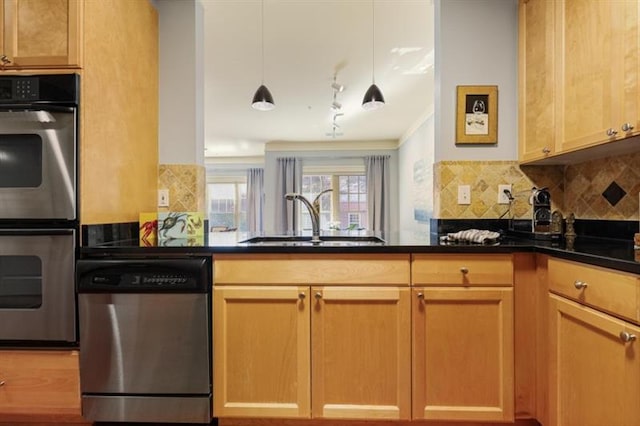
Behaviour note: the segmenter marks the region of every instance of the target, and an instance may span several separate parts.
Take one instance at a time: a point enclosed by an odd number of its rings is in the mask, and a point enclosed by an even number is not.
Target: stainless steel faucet
[[[311,202],[305,197],[299,193],[289,193],[285,194],[285,199],[290,200],[299,200],[305,205],[309,212],[311,218],[312,224],[312,236],[311,243],[317,244],[321,242],[320,237],[320,203],[319,198],[324,194],[332,191],[332,189],[328,189],[321,192],[314,198],[313,202]]]

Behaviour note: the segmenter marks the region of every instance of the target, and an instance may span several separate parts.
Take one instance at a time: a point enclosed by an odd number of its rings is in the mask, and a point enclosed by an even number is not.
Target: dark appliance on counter
[[[83,417],[91,421],[102,422],[210,423],[212,387],[211,380],[211,307],[212,269],[211,258],[185,257],[175,258],[84,259],[78,261],[76,272],[80,323],[80,376]]]
[[[74,271],[78,235],[77,176],[79,76],[75,74],[0,76],[0,344],[23,345],[73,345],[77,343]]]

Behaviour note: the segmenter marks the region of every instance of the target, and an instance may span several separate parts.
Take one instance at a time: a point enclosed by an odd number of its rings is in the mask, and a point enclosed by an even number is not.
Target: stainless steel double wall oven
[[[78,239],[77,176],[79,76],[74,74],[24,75],[0,76],[0,342],[77,343],[74,267]]]

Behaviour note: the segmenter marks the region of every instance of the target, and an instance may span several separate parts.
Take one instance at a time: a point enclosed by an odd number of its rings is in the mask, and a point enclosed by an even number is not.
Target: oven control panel
[[[33,101],[39,99],[39,80],[34,77],[12,77],[14,78],[0,80],[0,99],[6,101],[10,100],[19,101]]]

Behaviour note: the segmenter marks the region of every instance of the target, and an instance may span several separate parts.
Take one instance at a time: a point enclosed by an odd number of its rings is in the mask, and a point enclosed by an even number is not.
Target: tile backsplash
[[[578,219],[621,220],[639,220],[640,166],[640,152],[636,154],[605,158],[567,166],[521,166],[515,161],[444,161],[434,164],[434,218],[446,219],[498,218],[507,211],[507,206],[497,202],[499,184],[511,184],[514,201],[512,207],[513,217],[519,219],[530,219],[533,212],[528,200],[533,187],[547,187],[551,193],[552,210],[559,210],[565,216],[572,211]],[[457,200],[458,185],[471,185],[471,205],[458,205]]]
[[[164,212],[168,211],[177,212],[205,212],[206,202],[206,185],[205,166],[186,164],[160,164],[159,168],[158,189],[169,189],[169,207],[159,207],[157,211]]]

